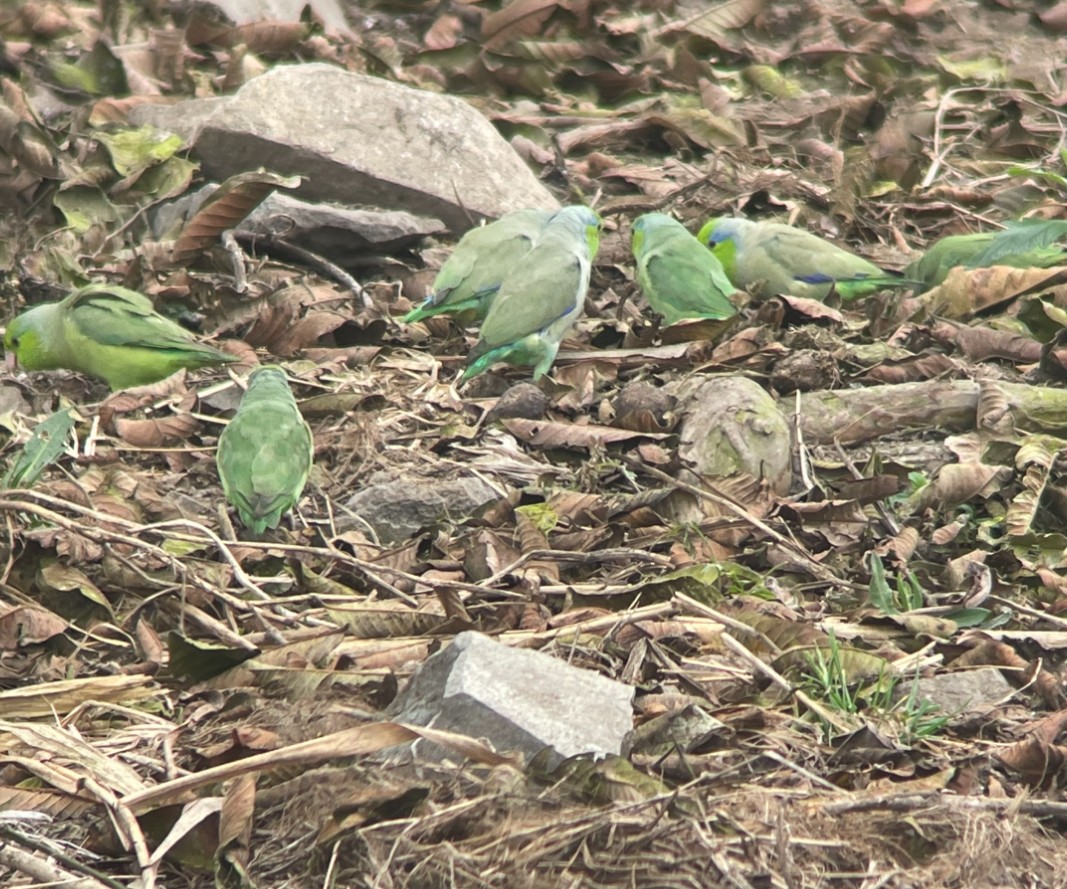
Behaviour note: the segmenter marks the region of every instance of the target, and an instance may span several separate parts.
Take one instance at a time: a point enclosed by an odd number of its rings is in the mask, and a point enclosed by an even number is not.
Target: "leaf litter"
[[[1062,885],[1063,656],[1065,632],[1063,269],[959,269],[922,296],[884,293],[847,307],[785,297],[749,305],[731,326],[656,328],[633,282],[628,220],[651,210],[671,211],[694,230],[712,214],[771,215],[844,242],[879,265],[901,269],[938,237],[1064,216],[1062,14],[1014,3],[569,3],[520,0],[440,6],[382,1],[366,7],[374,27],[343,34],[332,3],[309,3],[311,17],[261,21],[239,4],[206,4],[192,17],[113,4],[102,29],[96,4],[19,3],[5,21],[0,136],[1,263],[8,319],[23,295],[55,299],[52,282],[106,275],[151,294],[165,312],[241,351],[242,371],[258,363],[252,346],[284,360],[316,439],[316,469],[292,527],[263,542],[238,541],[220,505],[213,446],[240,393],[223,374],[189,376],[104,399],[100,386],[63,372],[3,382],[5,530],[0,669],[5,817],[0,863],[12,885],[77,876],[93,887],[136,876],[143,885],[541,885]],[[173,144],[124,124],[136,104],[229,92],[273,62],[317,59],[466,97],[493,120],[563,201],[593,201],[606,221],[587,314],[564,347],[543,399],[506,397],[507,379],[490,374],[461,396],[450,384],[473,340],[444,318],[406,329],[395,321],[421,300],[440,250],[363,258],[356,279],[337,264],[248,255],[226,232],[285,178],[267,171],[238,180],[151,244],[143,227],[151,208],[190,193],[196,169]],[[415,666],[465,628],[547,652],[636,685],[634,745],[626,758],[527,767],[464,736],[438,737],[463,767],[376,758],[423,730],[388,722],[386,708]],[[670,388],[687,378],[745,376],[772,394],[793,432],[780,442],[793,482],[784,492],[756,471],[712,478],[681,464],[677,444],[696,406]],[[394,540],[350,503],[369,484],[437,487],[457,479],[478,479],[497,493],[490,503],[437,512]],[[930,711],[915,689],[956,676],[978,704]]]

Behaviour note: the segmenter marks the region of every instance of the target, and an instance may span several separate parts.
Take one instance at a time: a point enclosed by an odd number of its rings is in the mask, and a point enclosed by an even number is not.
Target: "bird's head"
[[[10,372],[20,365],[27,369],[36,369],[39,365],[38,359],[43,356],[44,348],[40,329],[34,322],[35,310],[30,310],[13,319],[6,329],[4,336],[5,364]]]
[[[248,389],[268,390],[275,389],[288,389],[289,385],[288,378],[283,368],[277,365],[263,365],[252,371],[248,378]]]
[[[588,246],[590,258],[596,255],[599,245],[599,231],[601,224],[601,219],[595,211],[588,207],[580,205],[571,205],[563,208],[554,215],[553,220],[567,221],[569,225],[579,226],[584,232]]]
[[[668,228],[677,228],[678,224],[673,218],[662,213],[645,213],[633,222],[632,229],[632,249],[635,254],[640,251],[649,236],[658,229]]]
[[[726,217],[709,219],[700,230],[697,236],[700,241],[713,250],[718,246],[728,241],[736,239],[740,234],[745,221]]]

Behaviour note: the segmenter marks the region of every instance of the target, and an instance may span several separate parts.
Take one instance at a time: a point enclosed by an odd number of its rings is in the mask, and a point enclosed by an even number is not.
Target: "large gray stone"
[[[499,752],[519,751],[528,759],[548,748],[547,768],[574,754],[621,754],[625,736],[631,729],[633,688],[537,651],[511,648],[477,632],[463,632],[449,646],[426,660],[390,708],[394,720],[447,730],[486,740]],[[418,749],[435,758],[446,757],[446,750],[420,740]]]
[[[406,210],[416,215],[441,219],[456,233],[468,230],[471,217],[496,217],[523,207],[558,208],[558,203],[487,119],[459,98],[419,90],[379,78],[348,72],[323,62],[277,67],[247,82],[236,94],[201,117],[194,102],[171,107],[146,106],[130,119],[180,131],[194,140],[194,150],[206,175],[218,179],[262,167],[278,173],[305,177],[298,193],[303,199]],[[182,126],[182,120],[197,119],[193,132]]]

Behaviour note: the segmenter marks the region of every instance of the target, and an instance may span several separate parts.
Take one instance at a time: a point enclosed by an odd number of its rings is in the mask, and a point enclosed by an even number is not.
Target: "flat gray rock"
[[[448,647],[426,659],[390,708],[394,720],[447,730],[486,740],[499,752],[519,751],[528,759],[549,747],[548,769],[567,757],[586,753],[621,754],[625,735],[632,729],[632,687],[533,650],[511,648],[477,632],[463,632]],[[448,758],[448,753],[436,745],[420,740],[416,749],[435,758]]]
[[[344,503],[347,510],[356,517],[338,516],[337,529],[342,532],[350,529],[363,530],[370,524],[381,543],[391,544],[407,540],[426,527],[445,521],[457,524],[472,516],[483,506],[500,498],[500,492],[477,476],[449,479],[426,479],[408,476],[378,480],[382,476],[372,476],[371,481]]]
[[[525,207],[559,208],[556,200],[487,119],[461,99],[354,73],[321,62],[277,67],[249,81],[237,93],[205,113],[195,100],[170,107],[144,106],[130,119],[155,125],[190,138],[205,175],[218,180],[262,167],[277,173],[305,177],[298,193],[301,199],[404,210],[418,216],[440,219],[457,234],[471,228],[471,218],[494,217]]]
[[[939,715],[955,718],[978,712],[983,713],[1002,704],[1013,696],[1015,690],[997,667],[984,667],[975,669],[939,673],[913,681],[917,684],[917,697],[919,701],[928,700],[937,707]],[[902,682],[896,689],[901,697],[910,693],[911,684]]]
[[[425,236],[443,233],[445,228],[441,220],[415,216],[400,210],[357,209],[326,203],[309,203],[286,193],[275,192],[267,197],[237,228],[236,235],[252,239],[277,237],[346,266],[348,260],[362,253],[389,253],[412,246]]]

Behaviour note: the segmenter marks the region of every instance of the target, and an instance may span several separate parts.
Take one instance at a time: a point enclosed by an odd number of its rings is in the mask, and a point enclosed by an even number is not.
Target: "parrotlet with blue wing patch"
[[[779,294],[823,300],[834,288],[846,302],[885,288],[913,286],[914,282],[889,274],[867,260],[812,233],[782,223],[753,221],[737,217],[722,217],[708,221],[696,236],[719,259],[731,281],[739,288],[755,288],[756,296],[765,297]]]

